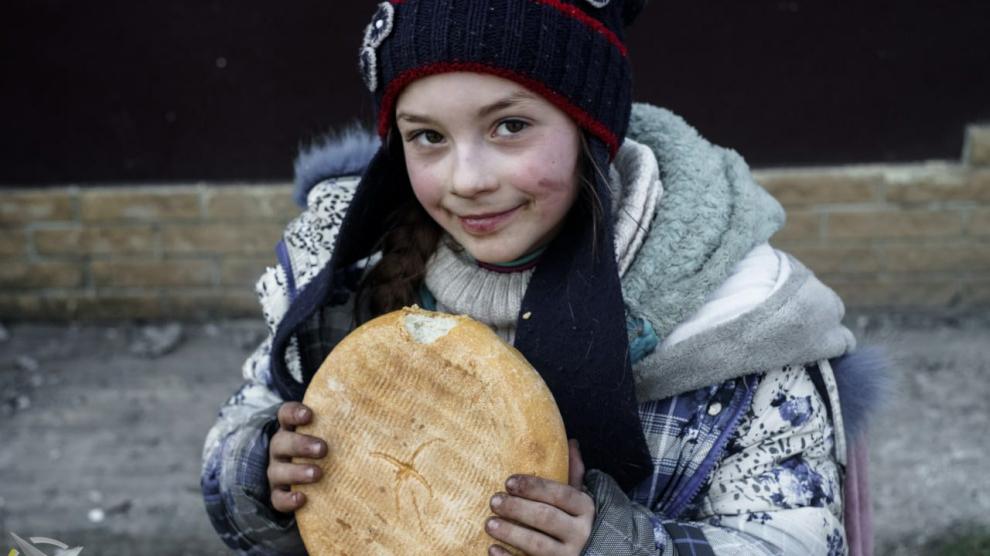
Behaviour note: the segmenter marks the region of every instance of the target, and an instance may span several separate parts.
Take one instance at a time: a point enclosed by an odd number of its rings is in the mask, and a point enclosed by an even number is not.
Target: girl
[[[380,143],[354,135],[306,153],[297,162],[297,185],[306,209],[288,227],[276,250],[279,264],[262,275],[257,287],[271,334],[244,365],[245,384],[225,405],[205,442],[202,486],[209,516],[225,543],[245,554],[305,554],[292,513],[306,502],[289,485],[322,480],[318,467],[290,463],[292,456],[325,457],[334,447],[293,430],[313,417],[299,401],[310,379],[334,345],[360,322],[408,304],[473,316],[514,344],[541,373],[560,407],[572,446],[569,485],[527,476],[506,477],[506,491],[491,494],[492,517],[485,525],[496,556],[508,545],[533,555],[596,554],[837,554],[870,552],[862,495],[843,497],[861,473],[846,437],[856,439],[862,418],[846,411],[847,386],[869,393],[871,362],[850,354],[856,341],[841,323],[843,303],[802,264],[766,243],[785,220],[780,205],[754,182],[738,154],[709,144],[679,118],[661,108],[632,104],[630,68],[622,31],[640,12],[642,0],[392,0],[380,4],[364,35],[360,56],[361,73],[377,104]]]

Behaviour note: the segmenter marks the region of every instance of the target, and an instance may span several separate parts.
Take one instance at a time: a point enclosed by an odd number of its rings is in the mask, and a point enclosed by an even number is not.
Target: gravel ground
[[[11,535],[53,537],[92,555],[226,555],[206,516],[198,487],[202,441],[220,406],[240,383],[239,365],[262,335],[262,323],[237,321],[200,325],[157,324],[73,325],[11,324],[0,328],[0,430],[0,534],[0,553],[15,546]],[[848,320],[864,344],[886,346],[895,359],[895,378],[887,405],[873,422],[872,469],[879,554],[930,554],[934,545],[972,533],[982,540],[990,537],[990,468],[985,457],[990,451],[990,317],[951,318],[928,315],[870,315],[851,315]]]

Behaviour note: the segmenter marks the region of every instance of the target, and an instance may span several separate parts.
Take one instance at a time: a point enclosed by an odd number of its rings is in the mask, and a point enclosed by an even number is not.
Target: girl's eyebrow
[[[477,118],[483,118],[491,114],[510,107],[528,100],[534,100],[537,98],[532,94],[523,90],[517,90],[506,97],[480,108],[477,113]],[[414,114],[405,112],[399,112],[396,116],[396,120],[404,120],[413,123],[433,123],[433,120],[427,116]]]

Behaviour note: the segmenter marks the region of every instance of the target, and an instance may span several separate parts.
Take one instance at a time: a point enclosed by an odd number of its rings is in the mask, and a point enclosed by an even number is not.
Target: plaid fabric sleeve
[[[714,554],[705,536],[697,525],[663,520],[648,509],[630,500],[610,475],[597,470],[590,470],[586,475],[585,484],[594,500],[596,507],[596,516],[592,531],[582,553],[587,556],[658,556],[687,555],[708,556]]]
[[[247,380],[220,410],[217,421],[208,433],[204,447],[201,486],[208,517],[223,542],[238,554],[255,555],[307,555],[293,515],[277,512],[271,505],[267,472],[270,440],[277,428],[277,411],[283,402],[271,387],[268,362],[271,338],[269,336],[244,364],[243,373]]]
[[[267,474],[269,441],[277,428],[276,414],[279,404],[256,413],[251,419],[222,441],[216,457],[204,476],[202,486],[208,515],[221,540],[239,554],[254,555],[307,555],[293,514],[284,514],[271,507]]]

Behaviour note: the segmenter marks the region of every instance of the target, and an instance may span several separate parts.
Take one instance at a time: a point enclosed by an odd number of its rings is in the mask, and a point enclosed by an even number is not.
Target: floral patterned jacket
[[[586,476],[586,485],[596,502],[596,521],[584,553],[591,555],[721,554],[845,554],[841,486],[845,448],[838,403],[834,379],[828,359],[807,364],[768,369],[662,399],[645,401],[640,406],[640,416],[654,463],[653,475],[630,492],[623,492],[608,475],[592,469]],[[292,514],[281,514],[271,507],[266,473],[269,441],[276,428],[275,414],[282,401],[271,384],[271,342],[280,320],[298,293],[328,261],[342,213],[358,181],[353,177],[323,181],[308,192],[308,208],[290,224],[276,250],[279,264],[267,270],[256,285],[270,333],[243,365],[244,384],[222,407],[204,445],[201,484],[208,515],[224,543],[241,554],[306,554]],[[288,370],[298,378],[304,365],[312,365],[349,331],[353,283],[361,269],[352,269],[356,275],[337,280],[329,305],[317,311],[294,335],[285,354]],[[629,318],[631,356],[635,364],[655,350],[659,339],[641,320]]]

